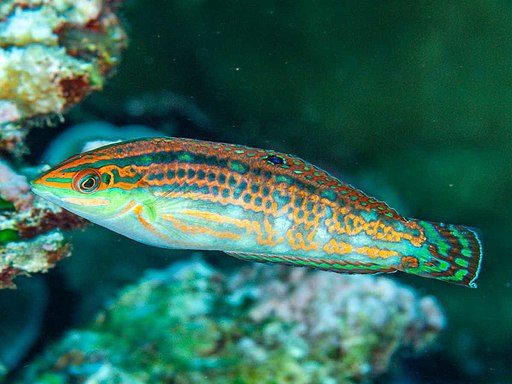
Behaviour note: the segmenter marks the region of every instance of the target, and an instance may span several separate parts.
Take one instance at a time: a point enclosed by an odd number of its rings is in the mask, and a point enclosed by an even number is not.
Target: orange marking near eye
[[[109,205],[111,200],[99,198],[93,198],[89,197],[83,198],[63,197],[62,201],[82,206],[102,206]]]
[[[67,189],[71,188],[71,183],[58,182],[50,181],[49,180],[45,178],[46,179],[37,180],[34,185],[43,185],[47,187],[54,188],[58,190],[61,189],[67,190]]]

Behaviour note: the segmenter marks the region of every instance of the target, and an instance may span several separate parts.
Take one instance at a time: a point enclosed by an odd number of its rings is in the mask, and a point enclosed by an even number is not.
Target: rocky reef
[[[115,13],[118,6],[117,1],[87,0],[74,1],[60,0],[51,1],[35,0],[8,0],[0,3],[0,151],[3,155],[0,159],[0,288],[12,287],[12,279],[17,275],[45,271],[54,265],[57,261],[70,254],[70,248],[59,229],[69,229],[83,226],[85,221],[52,204],[32,197],[26,175],[34,175],[42,169],[17,170],[14,164],[20,164],[19,157],[27,151],[24,140],[30,128],[34,126],[44,126],[52,121],[52,116],[60,115],[72,106],[83,100],[91,91],[101,89],[105,79],[113,70],[119,61],[121,49],[126,45],[126,36]]]
[[[230,273],[221,272],[198,258],[192,261],[176,263],[165,270],[151,271],[137,283],[128,287],[99,314],[93,324],[84,329],[71,331],[39,357],[32,361],[18,379],[17,383],[68,383],[72,382],[133,383],[196,383],[205,381],[213,383],[348,383],[367,380],[386,372],[397,351],[406,349],[418,352],[427,348],[446,322],[443,313],[433,296],[421,297],[411,289],[383,277],[352,276],[293,268],[252,264]]]
[[[86,0],[73,1],[65,0],[53,0],[49,1],[37,0],[7,0],[0,3],[0,150],[19,153],[23,152],[23,140],[31,126],[40,124],[39,119],[50,114],[60,114],[79,102],[92,91],[102,88],[105,77],[110,74],[119,61],[120,53],[126,42],[126,36],[115,13],[118,1]]]
[[[70,255],[70,247],[61,231],[86,226],[85,220],[66,211],[59,207],[44,200],[33,196],[30,192],[30,188],[25,176],[17,173],[4,161],[0,161],[0,288],[13,287],[12,279],[17,275],[44,272],[55,265],[58,260]]]
[[[121,50],[126,44],[126,36],[117,16],[118,1],[86,0],[7,0],[0,2],[0,289],[15,287],[13,280],[16,276],[45,272],[71,253],[71,246],[62,231],[85,226],[85,221],[44,200],[32,196],[27,179],[42,171],[43,167],[27,167],[21,157],[30,151],[25,141],[30,129],[51,126],[63,120],[62,114],[85,98],[92,91],[101,89],[106,79],[119,63]],[[43,279],[34,279],[17,292],[3,293],[0,303],[1,316],[0,327],[4,335],[0,348],[0,378],[15,367],[37,340],[43,321],[47,300],[47,286]]]

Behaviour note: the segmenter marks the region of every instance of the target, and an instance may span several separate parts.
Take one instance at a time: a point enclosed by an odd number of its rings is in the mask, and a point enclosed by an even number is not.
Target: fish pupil
[[[95,183],[95,181],[93,177],[89,177],[89,178],[85,180],[82,184],[82,187],[86,189],[89,189],[94,187]]]
[[[79,183],[78,182],[80,192],[86,193],[90,193],[95,191],[97,188],[99,183],[99,179],[97,175],[95,174],[89,174],[82,178]]]

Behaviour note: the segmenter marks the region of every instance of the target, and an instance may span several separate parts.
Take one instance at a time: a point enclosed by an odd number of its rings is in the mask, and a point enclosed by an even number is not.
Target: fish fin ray
[[[353,262],[331,259],[309,258],[286,255],[276,255],[260,253],[234,252],[232,251],[224,251],[226,254],[245,261],[249,261],[265,263],[274,263],[291,266],[307,267],[309,268],[339,273],[354,274],[368,274],[391,273],[397,272],[395,268],[382,266],[376,268],[377,265],[372,263]]]
[[[419,220],[411,220],[423,228],[426,238],[426,244],[423,251],[425,256],[418,257],[418,264],[411,267],[407,266],[402,266],[400,270],[425,277],[438,279],[452,283],[473,288],[477,287],[475,282],[478,277],[480,271],[482,259],[482,245],[475,230],[465,226],[430,222]]]

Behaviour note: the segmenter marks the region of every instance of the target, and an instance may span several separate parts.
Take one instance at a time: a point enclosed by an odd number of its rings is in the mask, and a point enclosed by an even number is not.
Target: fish
[[[482,245],[475,230],[465,226],[439,223],[404,217],[383,202],[344,182],[318,167],[294,155],[240,145],[170,137],[137,139],[113,144],[75,155],[55,166],[30,182],[34,193],[90,221],[142,243],[160,248],[222,251],[243,260],[283,264],[351,274],[391,273],[398,271],[475,288],[482,260]]]

